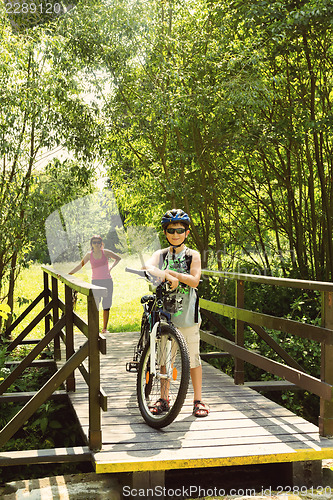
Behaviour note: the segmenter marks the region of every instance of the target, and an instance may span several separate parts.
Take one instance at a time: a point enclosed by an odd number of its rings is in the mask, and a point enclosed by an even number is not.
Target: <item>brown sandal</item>
[[[169,405],[169,401],[162,398],[160,398],[154,405],[149,408],[151,413],[155,415],[160,415],[161,413],[169,411],[170,407]]]
[[[205,417],[209,414],[210,410],[209,406],[199,400],[195,400],[193,406],[193,415],[196,417]]]

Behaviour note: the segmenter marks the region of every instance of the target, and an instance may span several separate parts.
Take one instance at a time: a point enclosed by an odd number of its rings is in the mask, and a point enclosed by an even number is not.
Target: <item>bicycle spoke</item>
[[[161,335],[156,337],[155,344],[155,365],[153,370],[151,366],[151,352],[150,345],[147,346],[142,356],[139,369],[137,387],[140,410],[143,417],[149,425],[159,428],[169,424],[176,418],[183,404],[187,391],[189,380],[189,362],[187,348],[185,341],[179,332],[174,328],[169,325],[163,325]]]

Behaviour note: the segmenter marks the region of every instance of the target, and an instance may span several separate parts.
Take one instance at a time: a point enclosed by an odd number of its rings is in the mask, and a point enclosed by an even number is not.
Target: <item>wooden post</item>
[[[65,285],[65,305],[66,327],[66,362],[74,353],[74,346],[73,323],[73,311],[72,290],[69,286]],[[66,378],[66,388],[67,392],[71,391],[75,391],[75,382],[74,371]]]
[[[235,358],[234,383],[238,385],[244,384],[244,361],[237,358]],[[244,322],[237,319],[235,321],[235,344],[241,347],[244,347]],[[235,303],[236,307],[243,308],[244,306],[244,280],[236,280],[236,298]]]
[[[99,341],[99,315],[95,299],[92,290],[90,290],[90,294],[87,298],[88,306],[88,329],[89,351],[89,445],[90,449],[97,450],[101,448],[102,444],[101,422],[100,393],[100,364]]]
[[[55,325],[59,319],[58,295],[58,280],[54,277],[52,276],[51,280],[52,286],[52,299],[54,304],[53,307],[53,325]],[[60,341],[60,336],[59,334],[55,336],[54,343],[54,359],[56,360],[60,360],[61,358]]]
[[[309,489],[315,485],[321,487],[323,478],[322,471],[322,460],[316,460],[314,461],[292,462],[291,464],[292,470],[293,486],[296,486],[300,488],[305,487]]]
[[[333,436],[333,401],[328,401],[321,398],[320,403],[319,430],[321,436]],[[321,346],[321,380],[333,385],[333,345],[322,343]],[[322,326],[326,328],[333,329],[333,292],[326,291],[321,293],[322,299],[321,301],[322,305]]]
[[[132,472],[132,488],[137,491],[142,490],[146,490],[151,489],[153,492],[158,486],[158,494],[153,497],[155,499],[165,499],[164,489],[165,487],[165,471],[161,470],[155,471]]]
[[[44,270],[43,274],[44,290],[44,306],[47,306],[50,300],[49,295],[49,282],[48,275]],[[50,317],[48,313],[45,317],[45,334],[49,332],[50,328]]]

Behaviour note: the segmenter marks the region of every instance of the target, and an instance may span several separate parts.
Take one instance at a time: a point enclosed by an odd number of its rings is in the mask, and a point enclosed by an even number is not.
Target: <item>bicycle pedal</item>
[[[126,363],[126,371],[129,372],[138,372],[139,365],[139,361],[134,361]]]

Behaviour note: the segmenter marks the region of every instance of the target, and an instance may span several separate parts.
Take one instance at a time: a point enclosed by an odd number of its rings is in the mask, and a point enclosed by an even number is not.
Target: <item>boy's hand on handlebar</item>
[[[165,276],[166,280],[170,283],[170,288],[171,290],[175,290],[178,286],[179,284],[179,280],[173,276],[168,273],[167,272]]]

